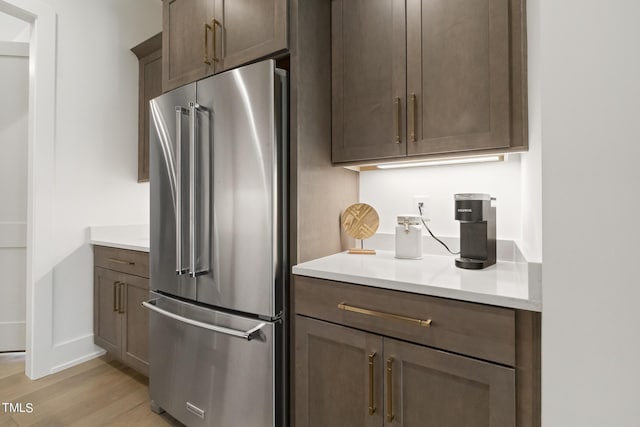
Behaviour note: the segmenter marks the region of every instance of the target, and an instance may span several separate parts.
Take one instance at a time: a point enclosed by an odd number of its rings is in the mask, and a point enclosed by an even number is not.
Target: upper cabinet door
[[[213,24],[214,11],[213,4],[214,0],[163,0],[163,46],[162,50],[163,72],[163,88],[164,92],[214,73],[214,60],[215,52],[213,46],[215,28]]]
[[[332,162],[354,161],[406,156],[405,113],[406,80],[405,63],[406,59],[405,2],[396,0],[332,0]]]
[[[407,0],[407,111],[408,155],[432,154],[503,148],[510,147],[510,127],[509,0]]]
[[[216,59],[216,72],[232,68],[270,55],[288,49],[287,12],[287,0],[215,0],[215,5]]]

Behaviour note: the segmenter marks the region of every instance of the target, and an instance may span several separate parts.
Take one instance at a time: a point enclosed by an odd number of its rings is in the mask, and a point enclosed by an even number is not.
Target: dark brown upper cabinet
[[[130,49],[138,57],[139,63],[138,128],[138,182],[145,182],[149,181],[149,101],[154,98],[162,94],[162,34],[160,33]]]
[[[406,89],[405,53],[406,37],[404,1],[388,0],[332,0],[332,158],[334,162],[403,156],[406,152],[405,116],[404,111]]]
[[[427,157],[507,151],[521,151],[527,148],[525,0],[387,0],[365,1],[332,0],[333,102],[332,162],[358,162]]]
[[[288,46],[287,0],[163,0],[163,90],[167,91],[216,73],[286,50]]]
[[[213,41],[213,18],[214,4],[213,0],[163,0],[163,42],[162,51],[163,61],[162,80],[163,92],[167,91],[207,76],[214,73],[214,63],[213,58],[215,49],[211,45]]]
[[[215,0],[215,15],[219,23],[218,34],[222,43],[216,72],[236,67],[270,55],[288,49],[287,12],[287,0]]]

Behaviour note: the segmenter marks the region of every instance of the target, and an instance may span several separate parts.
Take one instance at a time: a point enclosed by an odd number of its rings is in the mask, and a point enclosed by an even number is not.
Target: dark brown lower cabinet
[[[382,337],[350,328],[340,326],[296,315],[295,366],[296,388],[296,415],[295,426],[317,427],[330,426],[382,426],[382,373],[380,369],[382,357]],[[369,406],[376,409],[369,412]],[[373,370],[369,368],[369,359]]]
[[[294,333],[292,403],[296,427],[322,427],[326,426],[365,427],[465,427],[540,427],[540,313],[455,300],[294,275],[293,306],[296,315],[292,326]]]
[[[382,367],[385,371],[385,425],[410,427],[435,426],[458,427],[469,426],[485,427],[516,426],[515,377],[515,369],[445,352],[384,337],[384,358]]]
[[[296,426],[320,427],[325,426],[403,426],[407,427],[438,426],[454,427],[461,426],[516,426],[515,369],[373,334],[298,315],[296,319]]]
[[[148,312],[140,305],[148,298],[149,290],[149,279],[119,271],[96,266],[94,270],[94,342],[103,348],[110,354],[144,375],[148,375],[148,333],[149,327]],[[95,256],[97,265],[103,265],[107,260],[115,264],[117,260],[124,262],[122,269],[131,268],[140,260],[129,257],[132,251],[121,251],[110,249],[109,258],[105,257],[105,249],[96,247]],[[140,257],[139,253],[134,256]]]
[[[142,373],[148,376],[149,360],[148,356],[149,320],[148,311],[142,307],[142,302],[148,300],[149,296],[149,279],[128,275],[123,275],[125,294],[123,298],[125,302],[123,322],[122,349],[122,358],[125,363]]]
[[[122,317],[118,311],[119,286],[121,273],[97,267],[94,270],[94,339],[96,344],[102,347],[110,353],[120,354],[122,350]]]

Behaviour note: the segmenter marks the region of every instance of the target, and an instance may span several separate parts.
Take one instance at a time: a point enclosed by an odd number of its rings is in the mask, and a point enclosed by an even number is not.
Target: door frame
[[[53,234],[55,150],[55,98],[57,45],[56,14],[50,5],[40,0],[0,0],[0,11],[29,23],[31,27],[29,46],[29,74],[27,184],[26,295],[26,341],[25,374],[33,380],[50,374],[53,363],[53,283],[54,251]]]

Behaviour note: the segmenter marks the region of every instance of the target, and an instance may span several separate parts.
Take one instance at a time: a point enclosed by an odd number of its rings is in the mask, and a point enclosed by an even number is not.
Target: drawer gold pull
[[[377,352],[373,352],[368,355],[369,382],[369,406],[368,410],[370,415],[374,414],[376,410],[375,406],[374,393],[374,358]]]
[[[400,124],[401,108],[401,101],[399,97],[394,98],[394,116],[395,136],[394,141],[397,145],[401,143],[401,133],[400,129],[401,123]]]
[[[220,60],[217,56],[217,52],[216,33],[216,26],[218,26],[223,30],[222,24],[217,20],[216,19],[212,19],[211,24],[211,29],[213,36],[213,61],[217,62]]]
[[[393,387],[392,380],[392,370],[393,358],[388,358],[386,364],[386,373],[387,381],[386,396],[387,400],[386,404],[387,408],[387,421],[389,422],[393,421],[394,417],[393,410],[393,395],[392,391]]]
[[[399,320],[414,323],[424,327],[429,327],[433,321],[430,319],[423,320],[416,318],[410,317],[389,313],[371,310],[353,306],[344,303],[340,303],[337,307],[342,310],[353,312],[357,313],[381,318]]]
[[[115,281],[113,284],[113,310],[114,312],[118,312],[119,297],[119,281]]]
[[[214,30],[211,25],[205,22],[204,24],[203,31],[203,63],[208,64],[206,65],[211,65],[211,62],[209,58],[208,37],[208,30]]]
[[[410,101],[409,105],[410,109],[408,114],[409,122],[409,135],[411,143],[416,141],[415,122],[416,116],[415,118],[416,112],[416,94],[412,93],[410,97]]]
[[[125,283],[123,282],[119,282],[119,288],[118,309],[118,313],[120,314],[124,314],[125,312],[125,297],[126,299],[125,290]]]
[[[135,265],[135,262],[122,260],[113,258],[108,258],[108,261],[111,262],[119,264],[128,265]]]

